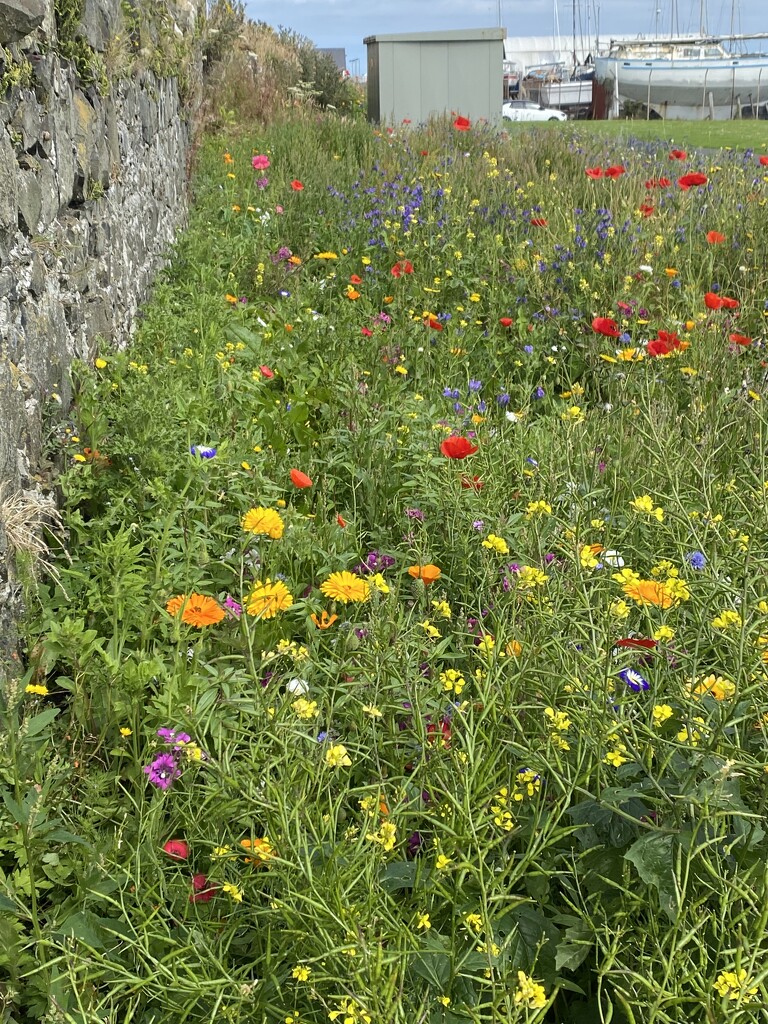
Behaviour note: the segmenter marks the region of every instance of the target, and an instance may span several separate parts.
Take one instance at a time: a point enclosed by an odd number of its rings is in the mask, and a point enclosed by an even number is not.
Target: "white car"
[[[505,120],[518,121],[567,121],[567,115],[560,110],[545,107],[533,101],[521,100],[504,102],[502,109],[502,115]]]

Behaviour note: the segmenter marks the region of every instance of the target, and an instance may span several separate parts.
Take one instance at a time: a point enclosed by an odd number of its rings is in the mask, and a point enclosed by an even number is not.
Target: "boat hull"
[[[573,106],[589,106],[592,101],[592,79],[587,79],[561,81],[549,81],[533,83],[526,83],[526,91],[529,96],[544,106],[557,108]]]
[[[739,116],[742,106],[758,107],[768,101],[768,58],[732,58],[707,60],[653,59],[618,57],[598,57],[595,61],[595,80],[605,87],[609,99],[611,113],[617,114],[619,105],[628,101],[644,105],[664,117],[728,119]]]

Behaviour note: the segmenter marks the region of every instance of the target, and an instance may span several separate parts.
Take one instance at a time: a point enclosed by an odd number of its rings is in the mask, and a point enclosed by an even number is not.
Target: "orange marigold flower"
[[[225,616],[225,611],[214,598],[194,592],[188,595],[178,595],[170,599],[166,605],[166,611],[175,618],[181,611],[181,620],[186,624],[200,628],[220,622]]]
[[[665,609],[671,607],[674,603],[674,597],[665,584],[654,580],[644,580],[640,579],[625,584],[622,588],[624,594],[641,605],[654,605]]]
[[[423,565],[413,565],[408,568],[409,575],[416,579],[421,579],[426,587],[441,576],[441,568],[431,563]]]
[[[310,619],[317,628],[323,630],[330,628],[338,618],[338,614],[330,614],[324,609],[319,617],[314,613],[310,614]]]

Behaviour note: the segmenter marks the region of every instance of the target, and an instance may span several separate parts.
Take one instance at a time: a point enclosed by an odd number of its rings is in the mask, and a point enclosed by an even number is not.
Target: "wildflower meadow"
[[[75,401],[68,419],[50,417],[49,455],[56,462],[66,536],[49,537],[56,574],[27,577],[27,674],[6,688],[0,867],[2,1005],[8,1021],[407,1024],[486,1022],[662,1024],[768,1021],[768,757],[768,473],[767,456],[768,158],[746,149],[705,153],[559,130],[506,133],[459,118],[391,129],[300,110],[275,126],[207,138],[198,152],[192,217],[126,351],[100,350],[74,370]]]

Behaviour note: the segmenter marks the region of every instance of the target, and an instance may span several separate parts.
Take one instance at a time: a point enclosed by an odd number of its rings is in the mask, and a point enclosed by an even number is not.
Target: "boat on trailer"
[[[605,90],[608,116],[616,117],[624,103],[639,104],[646,109],[647,115],[673,119],[701,119],[724,120],[742,116],[748,108],[753,115],[768,104],[768,54],[738,54],[727,51],[723,45],[724,40],[766,39],[768,32],[756,35],[683,37],[628,41],[612,39],[608,54],[595,58],[595,81]]]

